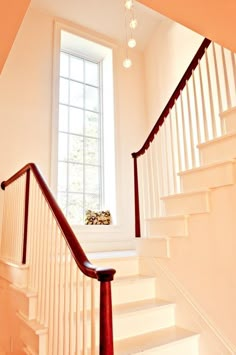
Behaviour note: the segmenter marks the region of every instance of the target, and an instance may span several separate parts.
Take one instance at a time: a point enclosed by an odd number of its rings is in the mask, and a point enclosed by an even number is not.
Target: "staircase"
[[[199,335],[195,333],[177,326],[175,320],[175,304],[158,298],[158,291],[157,293],[158,281],[154,276],[141,275],[139,271],[139,258],[134,251],[114,252],[94,253],[89,255],[90,260],[95,264],[99,266],[113,265],[117,271],[117,276],[113,284],[113,323],[115,347],[114,353],[118,355],[135,354],[152,354],[167,355],[177,354],[198,355],[198,343]],[[16,332],[12,347],[16,341],[19,345],[18,349],[14,348],[13,353],[30,355],[35,354],[42,355],[46,355],[47,330],[35,321],[37,294],[31,292],[25,288],[25,284],[27,276],[27,268],[19,268],[15,266],[6,264],[2,261],[1,265],[6,269],[1,273],[1,278],[6,278],[10,283],[8,287],[13,296],[20,329],[20,337]],[[58,354],[65,354],[58,349]],[[20,349],[21,344],[24,349]]]

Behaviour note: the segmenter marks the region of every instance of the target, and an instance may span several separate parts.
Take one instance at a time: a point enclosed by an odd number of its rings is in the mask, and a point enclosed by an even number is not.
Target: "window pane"
[[[79,109],[78,109],[71,107],[70,110],[70,132],[73,133],[83,135],[83,110]]]
[[[99,193],[99,178],[100,168],[98,167],[89,166],[85,166],[85,193]]]
[[[67,199],[67,194],[65,193],[58,193],[58,201],[59,205],[61,208],[64,214],[66,215]]]
[[[70,161],[74,161],[79,163],[83,163],[83,137],[78,136],[74,135],[70,135],[69,140],[69,159]]]
[[[68,104],[69,92],[69,81],[66,79],[60,78],[60,99],[59,97],[60,103]]]
[[[88,110],[90,110],[98,112],[99,110],[99,90],[96,88],[90,86],[86,86],[85,89],[85,108]]]
[[[83,85],[79,83],[71,81],[70,84],[70,105],[71,105],[83,108],[81,107],[83,107]]]
[[[63,131],[66,132],[68,131],[68,107],[64,105],[59,105],[59,131]]]
[[[83,60],[82,59],[72,56],[70,58],[70,78],[76,80],[81,81],[81,83],[84,79]]]
[[[98,86],[99,78],[99,66],[98,64],[86,61],[85,64],[85,82],[88,84],[95,85],[93,86]]]
[[[68,138],[67,134],[63,133],[59,133],[58,146],[58,159],[61,160],[67,160],[68,156]]]
[[[79,224],[83,223],[83,195],[81,194],[68,194],[68,203],[67,216],[71,224]]]
[[[94,210],[96,211],[100,209],[100,206],[99,195],[93,194],[86,194],[85,197],[85,210]]]
[[[58,162],[58,190],[61,191],[66,191],[67,189],[67,163]]]
[[[83,165],[75,164],[69,164],[69,191],[72,192],[83,192]]]
[[[86,164],[99,165],[99,158],[100,154],[99,153],[99,148],[98,144],[99,140],[98,139],[90,138],[85,138],[85,162]]]
[[[94,137],[98,137],[99,135],[99,115],[95,113],[86,111],[88,112],[85,113],[85,135],[87,136]]]
[[[60,56],[60,76],[68,77],[69,75],[69,55],[65,53],[62,52]]]

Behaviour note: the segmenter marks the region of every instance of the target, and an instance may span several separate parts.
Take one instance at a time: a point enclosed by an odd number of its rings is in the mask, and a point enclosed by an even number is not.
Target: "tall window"
[[[60,42],[60,64],[58,73],[55,80],[59,80],[59,92],[56,97],[55,116],[55,126],[57,130],[53,130],[53,141],[52,155],[54,168],[52,171],[53,183],[56,189],[59,203],[71,224],[76,225],[84,224],[86,210],[110,209],[114,225],[116,222],[116,195],[115,172],[115,139],[113,65],[113,49],[108,45],[100,44],[96,37],[92,40],[76,34],[74,27],[71,32],[64,29],[61,25],[57,23],[55,34]],[[56,51],[55,64],[57,69],[58,55]]]
[[[59,125],[58,148],[58,196],[59,202],[71,223],[76,224],[83,222],[86,209],[100,209],[102,204],[102,157],[101,134],[101,74],[100,63],[99,63],[61,51],[60,58],[60,79],[59,102]]]

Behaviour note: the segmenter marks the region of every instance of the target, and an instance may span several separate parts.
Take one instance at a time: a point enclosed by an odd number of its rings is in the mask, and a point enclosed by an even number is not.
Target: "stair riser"
[[[195,191],[200,189],[204,189],[213,188],[234,184],[235,180],[235,167],[233,162],[228,162],[228,163],[215,166],[208,167],[207,169],[203,169],[195,170],[186,174],[181,174],[181,183],[183,192],[188,192]]]
[[[184,218],[158,219],[147,220],[147,233],[149,237],[167,236],[174,237],[183,236],[187,236],[188,234],[188,227],[187,218],[182,217]]]
[[[4,262],[0,260],[0,277],[20,287],[26,287],[28,280],[28,270],[25,266],[25,268],[20,268],[20,267],[4,263]]]
[[[236,109],[231,109],[221,114],[221,119],[224,121],[227,134],[228,133],[232,133],[236,132]]]
[[[190,337],[186,339],[181,340],[177,342],[171,343],[167,345],[160,347],[155,348],[145,351],[138,352],[132,355],[185,355],[199,355],[199,348],[198,341],[199,343],[198,336],[193,336],[195,337]]]
[[[150,278],[146,279],[140,279],[133,281],[117,282],[117,284],[115,280],[112,286],[112,301],[114,306],[116,305],[128,303],[132,302],[136,302],[153,298],[155,298],[156,294],[156,282],[155,278]]]
[[[36,296],[32,296],[28,297],[24,294],[13,289],[14,297],[14,301],[18,310],[20,310],[23,315],[29,320],[31,320],[35,319],[36,315],[37,299],[37,297]]]
[[[209,192],[202,192],[198,193],[195,193],[177,197],[177,196],[170,197],[166,198],[163,198],[166,214],[168,216],[186,214],[194,214],[205,213],[209,212]]]
[[[170,256],[170,247],[169,243],[170,243],[169,239],[162,239],[154,238],[156,239],[141,238],[141,239],[137,241],[137,250],[138,254],[142,257],[152,257],[169,258]]]
[[[131,276],[138,275],[139,273],[139,262],[137,257],[134,257],[130,258],[124,258],[111,260],[111,259],[105,260],[107,259],[99,260],[91,260],[95,265],[100,266],[107,267],[111,267],[115,269],[116,271],[115,278],[120,277],[127,276]]]
[[[134,336],[164,328],[174,326],[175,322],[175,305],[165,305],[167,306],[153,308],[135,312],[129,313],[125,315],[114,316],[113,329],[114,327],[114,339],[118,340]]]
[[[235,158],[236,156],[236,135],[234,136],[230,136],[223,139],[213,141],[199,146],[200,152],[201,165],[210,164],[218,161],[222,161]]]
[[[23,322],[21,324],[20,332],[20,336],[23,343],[32,349],[32,352],[37,354],[39,355],[43,355],[47,354],[47,334],[39,334],[41,335],[35,334],[35,332]]]

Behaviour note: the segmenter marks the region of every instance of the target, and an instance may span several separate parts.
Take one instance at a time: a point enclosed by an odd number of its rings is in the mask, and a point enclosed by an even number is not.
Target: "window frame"
[[[70,24],[59,22],[55,19],[54,26],[54,49],[53,58],[54,56],[53,65],[53,101],[52,114],[53,118],[52,125],[52,139],[51,162],[51,186],[55,196],[57,193],[57,173],[58,151],[57,153],[59,124],[58,120],[59,110],[59,82],[60,62],[61,40],[61,33],[64,31],[88,40],[105,47],[111,51],[113,57],[117,45],[106,40],[99,38],[88,30],[76,25],[72,27]],[[117,214],[117,203],[116,199],[117,193],[117,189],[115,177],[116,164],[115,121],[115,102],[114,67],[113,58],[110,65],[112,68],[113,94],[114,127],[114,160],[112,164],[114,168],[113,189],[110,189],[106,196],[111,195],[110,190],[114,196],[111,208],[109,208],[110,206],[105,204],[106,200],[105,193],[106,188],[104,186],[108,180],[102,173],[101,175],[101,190],[102,206],[105,210],[107,207],[111,210],[112,216],[112,226],[106,226],[106,228],[117,228],[118,223]],[[101,159],[106,160],[104,157],[104,123],[102,118],[101,123]],[[77,55],[78,54],[86,60],[91,60],[88,56],[83,54],[70,51],[70,55]],[[90,227],[91,229],[100,228],[102,226],[88,226],[84,225],[75,225],[76,228],[85,228]],[[101,110],[103,114],[103,98],[101,98]],[[103,75],[103,65],[101,65],[101,75]],[[102,165],[105,166],[104,161],[100,161]]]

